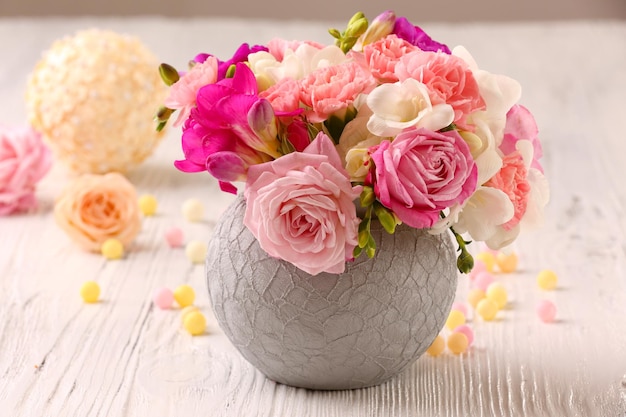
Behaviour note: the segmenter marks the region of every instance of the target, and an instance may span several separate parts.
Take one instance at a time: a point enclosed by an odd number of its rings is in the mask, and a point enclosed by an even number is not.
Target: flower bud
[[[351,18],[348,23],[348,27],[349,26],[353,24],[357,21],[365,18],[365,16],[363,12],[359,11],[360,12],[356,12]]]
[[[366,31],[368,26],[368,22],[366,18],[361,18],[350,24],[348,26],[344,35],[349,38],[357,38],[362,35]]]
[[[462,250],[457,259],[457,267],[460,272],[468,274],[472,270],[474,265],[474,261],[472,255],[466,250]]]
[[[170,86],[177,82],[180,78],[178,72],[175,68],[168,64],[162,63],[159,67],[159,72],[162,79],[166,85]]]
[[[260,134],[264,133],[269,128],[273,127],[274,112],[270,102],[264,99],[259,99],[250,108],[247,115],[248,123],[250,127],[255,133]],[[275,131],[272,135],[275,136]]]
[[[395,231],[396,223],[395,218],[391,212],[385,207],[381,204],[376,202],[374,204],[374,212],[383,227],[389,234],[393,234]]]
[[[376,197],[372,187],[370,186],[364,186],[362,191],[360,195],[360,206],[364,208],[368,207],[369,206],[374,203]]]
[[[359,39],[354,47],[355,50],[362,50],[363,46],[373,43],[383,38],[392,33],[396,18],[395,13],[390,10],[384,12],[375,18],[365,32]]]

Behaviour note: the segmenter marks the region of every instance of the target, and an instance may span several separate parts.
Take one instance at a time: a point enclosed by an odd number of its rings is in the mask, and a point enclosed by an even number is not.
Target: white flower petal
[[[514,214],[514,206],[506,194],[500,190],[490,187],[479,187],[475,193],[469,198],[459,215],[459,219],[456,228],[459,233],[468,232],[474,240],[486,241],[496,234],[498,227],[512,218]]]

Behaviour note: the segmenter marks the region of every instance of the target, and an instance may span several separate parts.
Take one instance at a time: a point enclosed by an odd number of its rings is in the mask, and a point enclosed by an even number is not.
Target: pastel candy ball
[[[185,317],[186,318],[190,313],[194,312],[199,311],[198,307],[193,305],[189,305],[189,306],[183,308],[181,312],[181,319],[184,324]]]
[[[99,285],[94,281],[87,281],[80,287],[80,294],[84,302],[89,303],[94,303],[98,301],[101,291]]]
[[[160,288],[155,291],[153,297],[153,301],[157,307],[162,310],[171,309],[174,299],[173,293],[170,289],[166,288]]]
[[[473,284],[474,286],[484,291],[486,291],[489,285],[493,283],[495,279],[491,273],[487,271],[484,271],[476,275]]]
[[[199,241],[190,241],[185,248],[185,252],[187,257],[191,262],[196,264],[203,263],[206,257],[207,251],[207,244],[203,242]]]
[[[195,292],[191,286],[184,284],[179,286],[175,289],[173,294],[174,298],[178,305],[182,308],[192,305],[195,299]]]
[[[541,270],[537,276],[537,283],[540,288],[544,290],[552,290],[557,287],[558,279],[556,273],[550,270]]]
[[[489,251],[483,251],[474,256],[474,259],[480,261],[485,265],[485,269],[489,272],[493,272],[496,262],[496,257],[493,252]]]
[[[451,330],[465,323],[466,319],[464,314],[461,311],[457,310],[451,310],[445,324],[446,327]]]
[[[124,247],[121,241],[114,238],[110,238],[105,240],[101,246],[101,252],[104,257],[110,260],[114,260],[121,259],[124,253]]]
[[[168,245],[173,248],[180,247],[184,244],[184,235],[181,229],[176,227],[172,227],[165,232],[165,239]]]
[[[473,342],[474,338],[474,333],[470,326],[466,325],[468,324],[464,324],[459,326],[452,331],[455,333],[462,333],[467,337],[468,341],[468,346],[471,346]]]
[[[487,270],[485,263],[482,260],[474,259],[474,265],[470,273],[469,274],[470,281],[473,281],[478,274],[482,272]]]
[[[449,350],[453,353],[458,355],[459,354],[464,353],[467,349],[469,345],[468,339],[466,335],[460,332],[456,332],[448,335],[447,345]]]
[[[494,301],[497,305],[499,310],[506,306],[508,295],[507,291],[503,285],[499,283],[491,283],[487,289],[486,294],[486,298]]]
[[[430,346],[426,351],[427,354],[431,356],[436,357],[443,353],[446,344],[444,339],[442,335],[437,335],[437,336],[434,340]]]
[[[204,215],[204,207],[198,199],[192,198],[185,201],[182,206],[182,212],[183,216],[187,221],[192,222],[197,222],[201,221]]]
[[[500,271],[504,273],[511,273],[516,271],[518,264],[518,259],[517,255],[513,252],[509,253],[499,252],[496,257],[496,263]]]
[[[480,301],[486,297],[486,295],[485,291],[479,288],[474,288],[469,291],[467,296],[468,302],[472,307],[472,308],[476,309],[477,306]]]
[[[468,310],[466,304],[462,302],[456,302],[454,303],[453,304],[451,310],[457,310],[463,313],[463,314],[466,318],[468,314]]]
[[[183,325],[186,331],[193,335],[198,335],[202,334],[205,330],[206,326],[206,318],[201,312],[197,311],[193,311],[186,316],[183,321]]]
[[[156,213],[158,205],[157,198],[153,195],[149,194],[145,194],[140,196],[138,200],[139,207],[141,211],[144,216],[152,216]]]
[[[556,317],[557,310],[555,304],[548,300],[542,300],[537,306],[536,310],[537,314],[541,320],[545,323],[550,323],[554,321]]]
[[[487,298],[484,298],[478,302],[476,309],[477,314],[485,321],[490,321],[495,318],[498,311],[498,305],[494,301]]]

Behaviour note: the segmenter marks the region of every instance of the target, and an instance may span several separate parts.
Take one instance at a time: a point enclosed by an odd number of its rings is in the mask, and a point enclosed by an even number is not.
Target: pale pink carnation
[[[392,34],[386,37],[364,47],[363,52],[365,60],[373,76],[381,83],[389,83],[398,81],[398,77],[395,73],[395,68],[397,63],[401,57],[411,52],[420,49],[410,43]]]
[[[501,226],[506,230],[510,230],[517,225],[525,214],[528,202],[528,198],[531,188],[527,178],[528,172],[524,164],[523,158],[519,152],[517,151],[511,153],[503,158],[503,165],[499,172],[486,183],[485,186],[496,188],[504,192],[509,198],[513,204],[514,210],[513,218]]]
[[[312,109],[307,115],[311,122],[321,122],[333,114],[340,113],[351,105],[360,94],[370,92],[377,83],[370,73],[355,62],[351,61],[342,64],[318,69],[314,71],[301,81],[301,89],[300,98],[301,102]]]
[[[323,132],[302,152],[293,152],[273,161],[249,167],[245,192],[246,204],[244,223],[269,255],[289,262],[305,272],[314,275],[324,272],[331,273],[340,273],[345,271],[345,261],[351,258],[357,239],[359,221],[353,201],[360,193],[362,187],[353,187],[331,140]]]
[[[466,122],[467,117],[472,113],[485,108],[485,103],[480,94],[479,87],[469,67],[461,58],[441,52],[414,51],[401,58],[396,66],[396,74],[401,81],[410,78],[415,79],[425,84],[429,90],[431,100],[433,104],[445,103],[451,105],[455,112],[454,123],[464,130],[474,130]]]
[[[392,141],[385,140],[371,150],[371,157],[375,164],[374,179],[374,191],[379,201],[394,212],[400,220],[412,227],[425,228],[433,226],[438,219],[441,211],[456,204],[462,204],[477,188],[477,169],[467,144],[455,130],[443,133],[435,132],[422,128],[408,128],[401,133]]]
[[[508,154],[516,150],[518,141],[523,140],[529,141],[533,149],[533,158],[530,166],[537,169],[543,173],[543,169],[539,161],[543,154],[541,143],[538,136],[538,128],[532,113],[524,106],[516,104],[508,112],[506,116],[506,124],[504,130],[504,136],[499,148],[504,154]]]
[[[259,92],[259,97],[267,99],[270,103],[275,111],[289,113],[298,109],[300,103],[299,99],[300,83],[292,78],[283,78],[275,84],[260,93]]]
[[[35,208],[37,204],[35,193],[36,183],[41,180],[48,171],[52,163],[52,156],[50,150],[43,142],[39,133],[30,128],[11,128],[0,125],[0,215],[6,215]]]
[[[206,85],[215,83],[217,81],[218,69],[218,62],[215,57],[210,56],[203,62],[195,65],[175,83],[170,87],[168,97],[164,100],[164,105],[171,109],[179,110],[179,114],[173,126],[180,126],[183,121],[187,119],[191,111],[196,106],[196,100],[199,89]]]
[[[278,61],[282,61],[287,50],[295,51],[299,46],[303,44],[307,44],[314,47],[318,49],[324,48],[324,45],[313,41],[303,41],[295,40],[289,41],[282,39],[278,38],[274,38],[269,41],[267,45],[270,54],[274,56]]]

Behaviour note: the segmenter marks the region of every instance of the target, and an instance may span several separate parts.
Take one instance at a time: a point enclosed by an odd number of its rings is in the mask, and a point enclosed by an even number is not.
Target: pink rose
[[[361,93],[368,93],[377,85],[371,74],[355,62],[350,61],[342,64],[320,68],[314,71],[301,81],[300,101],[312,109],[308,114],[309,120],[314,123],[323,121],[333,114],[338,113],[348,108]]]
[[[357,239],[359,221],[353,201],[358,197],[361,187],[353,187],[331,140],[324,133],[319,133],[314,141],[302,152],[290,153],[276,160],[249,167],[245,195],[247,206],[243,222],[259,242],[260,246],[271,256],[282,259],[315,276],[321,272],[340,273],[345,270],[345,261],[351,258]]]
[[[474,130],[466,124],[466,117],[474,112],[485,108],[485,102],[480,94],[478,85],[469,67],[461,58],[441,52],[434,52],[414,51],[401,58],[396,66],[396,74],[401,81],[412,78],[424,83],[429,89],[432,104],[446,103],[452,106],[455,112],[454,122],[464,130]]]
[[[412,227],[419,228],[431,227],[437,221],[440,211],[465,201],[475,191],[477,184],[477,169],[467,144],[455,130],[442,133],[435,132],[422,128],[411,128],[403,131],[391,142],[386,140],[370,150],[375,166],[374,191],[380,202],[391,210],[405,223]]]
[[[39,133],[30,128],[10,128],[0,125],[0,215],[6,215],[16,212],[28,210],[36,207],[35,188],[36,184],[48,171],[52,162],[52,157],[49,149],[43,142]]]
[[[399,38],[395,35],[390,35],[380,40],[365,46],[363,52],[365,60],[373,76],[381,83],[390,83],[398,81],[398,77],[395,73],[395,68],[397,63],[401,57],[411,52],[420,49],[405,40]]]
[[[218,71],[218,62],[215,57],[210,56],[203,62],[195,65],[175,83],[170,87],[168,96],[164,102],[165,106],[171,109],[181,110],[173,126],[179,126],[189,116],[191,109],[195,107],[196,103],[197,94],[200,88],[208,84],[212,84],[217,81]]]

